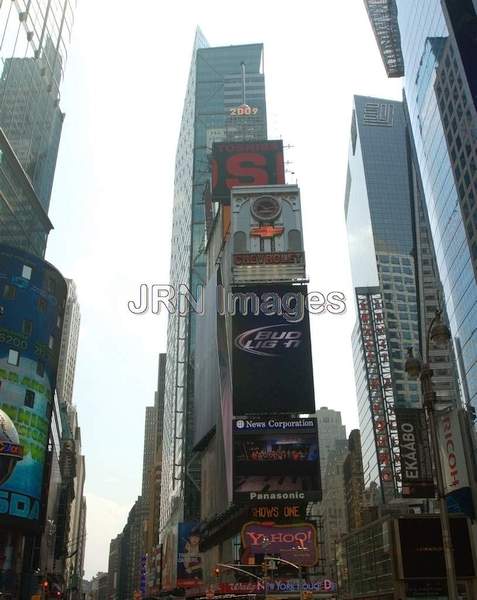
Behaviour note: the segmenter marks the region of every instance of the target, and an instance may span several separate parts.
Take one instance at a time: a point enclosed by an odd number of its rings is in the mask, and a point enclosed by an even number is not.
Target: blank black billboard
[[[445,578],[446,574],[440,518],[438,517],[415,517],[398,519],[401,551],[404,578]],[[464,517],[450,518],[450,526],[456,571],[457,577],[474,577],[474,568],[467,521]]]
[[[299,413],[311,413],[315,411],[309,316],[305,304],[307,286],[276,285],[270,286],[256,285],[233,289],[234,311],[232,331],[233,337],[233,405],[234,415],[239,416],[254,414]]]

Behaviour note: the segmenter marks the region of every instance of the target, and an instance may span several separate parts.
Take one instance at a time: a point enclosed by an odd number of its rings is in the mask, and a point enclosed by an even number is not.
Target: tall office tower
[[[2,75],[0,81],[0,126],[29,178],[45,212],[48,210],[64,114],[59,109],[60,88],[74,17],[74,0],[66,0],[45,4],[39,0],[28,2],[23,0],[15,3],[4,3],[0,6]]]
[[[399,448],[395,408],[416,408],[422,404],[417,383],[409,380],[404,371],[406,348],[413,347],[422,350],[422,325],[440,304],[440,282],[434,270],[434,251],[429,234],[426,210],[422,202],[419,173],[413,161],[412,144],[408,134],[404,105],[400,102],[355,96],[352,120],[345,204],[353,282],[356,293],[358,318],[353,334],[353,345],[363,458],[365,487],[378,485],[381,501],[386,502],[400,494],[400,477]],[[443,401],[456,403],[458,394],[451,352],[441,352],[433,355],[443,377],[435,382]]]
[[[477,80],[475,72],[477,9],[475,0],[423,0],[417,3],[406,0],[390,0],[380,9],[376,0],[365,0],[370,18],[389,76],[393,76],[393,69],[388,67],[397,60],[401,62],[399,76],[403,74],[410,119],[436,253],[438,268],[443,287],[452,332],[456,348],[465,401],[477,406],[477,144]],[[394,32],[394,45],[389,44],[390,32]],[[387,15],[381,14],[384,7]]]
[[[356,429],[352,430],[348,438],[348,454],[344,462],[343,469],[346,511],[347,531],[350,532],[363,526],[365,522],[364,515],[364,483],[360,431]]]
[[[262,72],[263,48],[261,44],[209,48],[201,32],[197,31],[187,87],[176,157],[170,279],[170,283],[177,291],[181,284],[187,286],[197,298],[197,288],[205,279],[205,260],[204,256],[205,224],[204,193],[210,177],[209,154],[213,142],[225,140],[230,124],[231,110],[243,104],[243,82],[248,91],[246,99],[252,109],[256,109],[254,126],[247,130],[253,140],[266,134],[266,114],[264,76]],[[196,315],[189,312],[185,314],[175,311],[169,318],[168,326],[163,439],[161,501],[161,529],[169,522],[178,522],[199,516],[200,482],[200,464],[192,449],[195,351],[196,343]]]
[[[68,288],[64,322],[61,341],[58,375],[57,392],[61,402],[71,406],[73,401],[73,390],[79,337],[81,314],[75,284],[73,280],[67,278],[67,290]]]
[[[324,568],[327,575],[332,578],[336,577],[336,545],[342,535],[347,534],[347,520],[344,478],[344,463],[348,453],[346,438],[336,440],[334,448],[328,452],[326,468],[323,481],[323,498],[321,504],[321,511],[323,527]]]
[[[320,462],[322,481],[324,484],[328,457],[330,452],[335,450],[337,440],[346,440],[346,429],[342,422],[340,412],[322,406],[315,414],[317,420],[319,435],[319,442]]]
[[[119,600],[118,586],[121,560],[121,540],[122,534],[118,534],[110,543],[110,547],[108,565],[108,600]]]
[[[146,407],[144,440],[143,461],[142,486],[142,490],[141,494],[145,499],[149,497],[150,477],[150,472],[154,465],[157,425],[157,411],[155,406],[150,407]]]
[[[79,587],[84,571],[84,563],[83,565],[84,554],[80,550],[84,547],[83,514],[84,486],[86,474],[85,463],[85,458],[81,453],[81,432],[78,423],[77,414],[75,408],[71,406],[68,412],[70,426],[74,443],[76,462],[75,476],[73,484],[74,488],[74,497],[71,503],[69,523],[69,532],[67,544],[67,558],[65,566],[65,579],[67,588],[72,590],[72,600],[80,597],[80,591]]]

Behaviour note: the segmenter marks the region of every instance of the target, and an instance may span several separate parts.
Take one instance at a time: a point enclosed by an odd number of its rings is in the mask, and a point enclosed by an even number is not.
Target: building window
[[[301,234],[299,230],[295,230],[293,229],[288,232],[288,246],[289,251],[294,251],[298,252],[302,250]]]
[[[19,362],[19,353],[17,350],[11,349],[10,348],[8,356],[7,363],[14,366],[18,366]]]
[[[28,320],[23,320],[22,325],[22,333],[25,335],[30,336],[32,332],[32,321]]]
[[[43,362],[39,361],[37,362],[36,371],[38,376],[43,377],[45,369],[45,366]]]
[[[34,408],[35,393],[31,390],[26,390],[25,394],[24,405],[29,408]]]
[[[7,299],[15,299],[16,293],[16,287],[9,284],[5,284],[3,293],[3,297]]]
[[[41,296],[38,300],[38,308],[39,312],[46,312],[47,308],[47,301],[42,297]]]
[[[236,232],[234,235],[234,251],[237,252],[246,252],[247,250],[247,241],[246,236],[244,232]]]
[[[30,280],[31,278],[32,273],[32,269],[31,267],[27,265],[23,265],[22,272],[22,277],[25,279]]]
[[[55,294],[56,288],[56,282],[53,278],[49,277],[48,280],[48,292],[53,295]]]

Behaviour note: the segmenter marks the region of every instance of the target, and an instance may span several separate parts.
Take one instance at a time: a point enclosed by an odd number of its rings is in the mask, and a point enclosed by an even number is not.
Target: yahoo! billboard
[[[262,554],[277,555],[283,559],[298,565],[310,567],[315,565],[318,560],[318,550],[316,526],[312,523],[300,523],[283,525],[253,521],[245,524],[242,529],[241,540],[243,551],[241,562],[247,564],[249,558]]]
[[[252,287],[233,288],[233,293],[238,298],[246,299],[256,294],[265,299],[257,310],[237,310],[233,316],[232,334],[233,338],[232,370],[233,378],[233,409],[236,416],[255,414],[298,413],[311,413],[315,412],[313,373],[309,319],[308,310],[297,310],[297,306],[289,306],[288,298],[294,298],[296,303],[306,298],[307,286],[277,285],[256,285]],[[267,296],[273,304],[267,309]],[[276,310],[276,297],[281,301],[277,303],[281,310]]]

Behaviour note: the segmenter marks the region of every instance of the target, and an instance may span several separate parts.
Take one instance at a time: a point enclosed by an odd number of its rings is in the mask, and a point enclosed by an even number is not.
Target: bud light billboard
[[[283,143],[280,139],[251,142],[222,142],[213,144],[212,153],[212,200],[230,206],[230,192],[233,187],[242,186],[254,186],[280,184],[285,184],[283,149]]]
[[[234,415],[270,414],[295,412],[307,414],[315,412],[313,372],[311,349],[309,317],[306,307],[307,286],[277,285],[255,285],[251,287],[238,287],[233,289],[228,310],[232,313],[233,357],[233,405]]]
[[[321,482],[317,423],[315,418],[298,418],[290,416],[278,416],[263,418],[245,418],[233,419],[233,434],[234,470],[233,477],[234,503],[259,504],[291,501],[301,503],[321,500]]]
[[[0,379],[0,420],[3,424],[0,435],[0,446],[4,451],[6,447],[18,445],[20,449],[13,466],[10,459],[2,450],[0,464],[0,522],[31,530],[41,527],[43,489],[46,474],[47,452],[53,398],[55,387],[63,317],[67,289],[63,277],[52,265],[26,252],[0,245]]]

